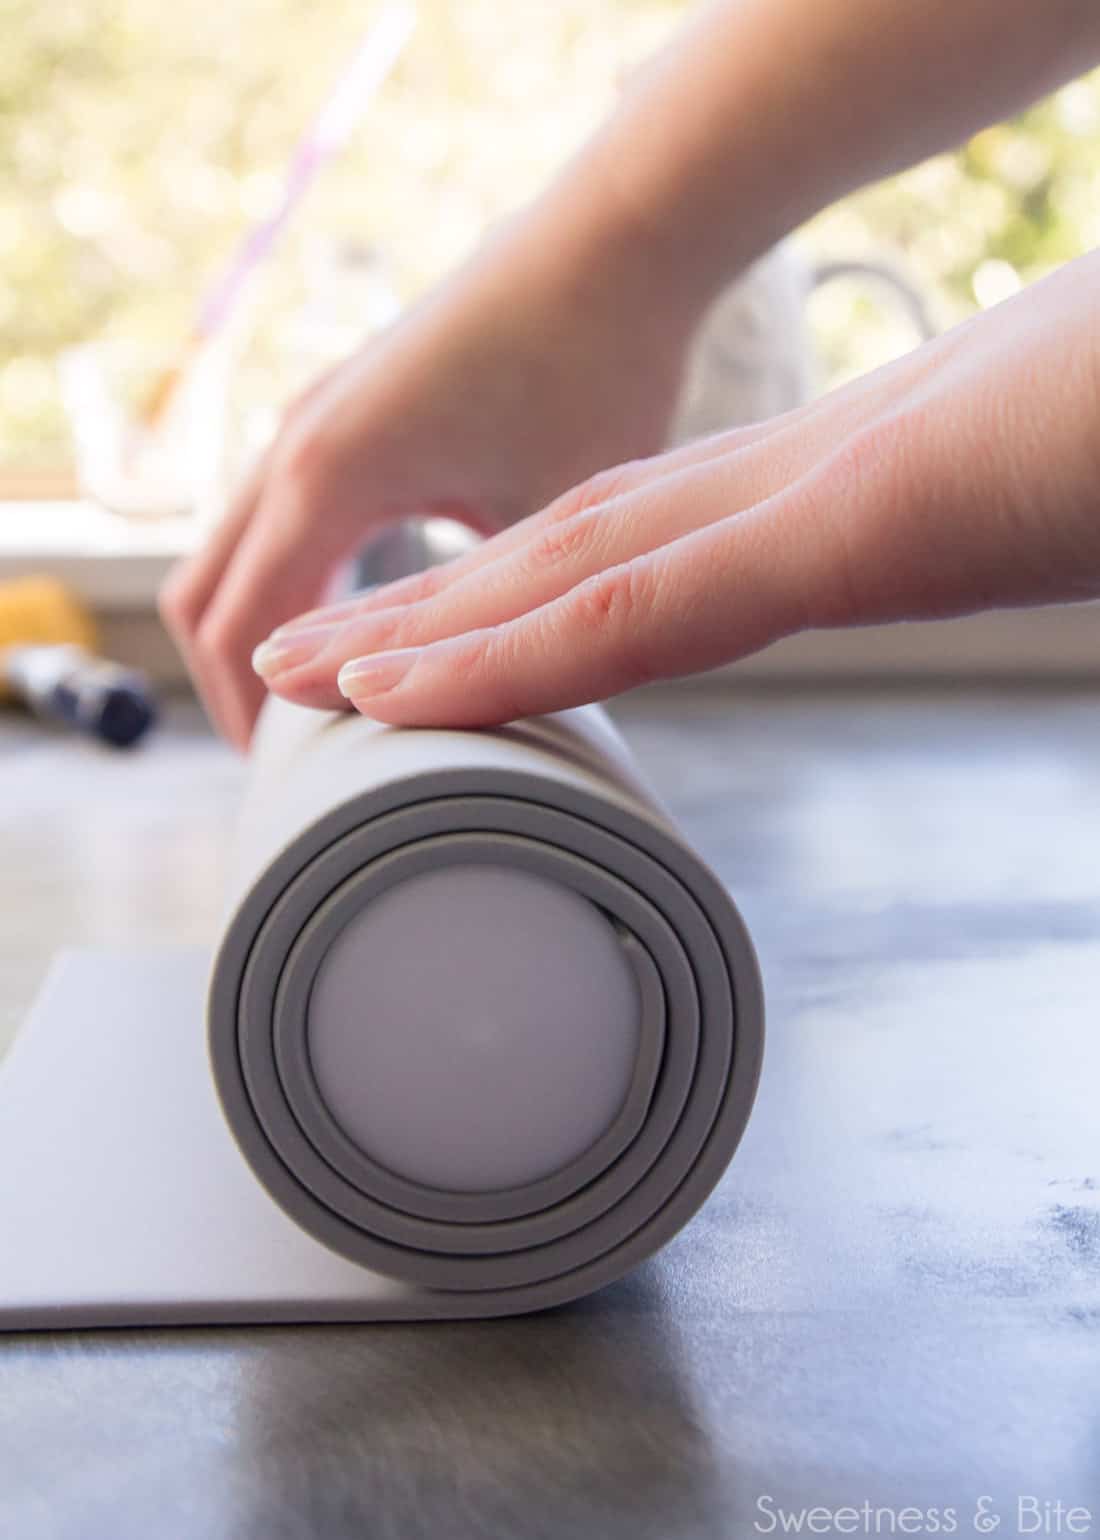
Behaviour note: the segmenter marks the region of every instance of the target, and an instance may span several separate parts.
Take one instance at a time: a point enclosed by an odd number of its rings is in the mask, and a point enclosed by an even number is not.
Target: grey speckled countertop
[[[665,799],[738,898],[761,950],[771,1029],[760,1099],[739,1156],[706,1210],[657,1261],[589,1302],[543,1316],[485,1325],[97,1333],[0,1341],[0,1534],[5,1540],[351,1536],[740,1540],[822,1508],[810,1533],[940,1533],[974,1534],[977,1515],[999,1515],[998,1535],[1100,1532],[1100,695],[950,693],[907,695],[648,695],[625,703],[618,716]],[[0,725],[0,1044],[14,1031],[52,952],[66,943],[198,940],[212,933],[221,859],[240,789],[241,769],[183,706],[148,751],[121,762],[16,723]],[[1089,1527],[1069,1529],[1056,1504],[1091,1508]]]

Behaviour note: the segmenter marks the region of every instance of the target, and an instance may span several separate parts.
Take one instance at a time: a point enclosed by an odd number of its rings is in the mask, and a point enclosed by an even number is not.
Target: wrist
[[[521,217],[520,237],[526,252],[525,272],[543,271],[551,289],[576,310],[624,337],[628,349],[651,347],[683,352],[719,291],[772,242],[754,247],[746,239],[731,246],[716,226],[715,209],[707,207],[697,218],[687,208],[690,174],[682,174],[667,146],[662,154],[651,154],[649,145],[629,146],[632,128],[619,111],[596,137],[588,142]]]
[[[665,253],[659,206],[625,197],[590,144],[537,199],[508,222],[480,255],[493,311],[499,311],[501,298],[511,316],[525,315],[538,340],[557,350],[568,337],[570,349],[618,357],[621,369],[655,358],[681,355],[712,295],[680,279]]]
[[[656,308],[676,334],[689,337],[723,286],[821,205],[838,175],[828,136],[807,135],[797,112],[798,79],[770,64],[770,39],[739,37],[737,17],[726,17],[721,38],[714,36],[715,24],[695,30],[632,81],[616,112],[570,163],[533,208],[536,220],[569,232],[559,251],[574,267],[605,274],[619,303]],[[722,66],[705,78],[716,54]]]

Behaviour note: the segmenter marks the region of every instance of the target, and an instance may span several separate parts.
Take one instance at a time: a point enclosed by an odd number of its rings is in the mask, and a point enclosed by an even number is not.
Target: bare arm
[[[726,0],[705,10],[633,83],[607,124],[534,202],[494,235],[476,256],[382,339],[359,350],[289,412],[273,449],[240,490],[206,548],[171,578],[161,605],[214,718],[237,744],[246,744],[264,689],[249,667],[250,652],[274,627],[319,601],[334,567],[385,521],[408,514],[445,511],[488,534],[531,513],[596,471],[660,449],[679,389],[688,343],[706,305],[729,277],[805,217],[846,191],[952,143],[1083,69],[1100,55],[1100,7],[1095,0]]]
[[[729,277],[804,220],[844,194],[963,141],[983,126],[1009,115],[1100,61],[1100,7],[1092,0],[725,0],[705,10],[632,84],[619,109],[543,197],[544,212],[556,225],[600,231],[621,220],[620,238],[636,240],[637,261],[665,297],[701,309]]]

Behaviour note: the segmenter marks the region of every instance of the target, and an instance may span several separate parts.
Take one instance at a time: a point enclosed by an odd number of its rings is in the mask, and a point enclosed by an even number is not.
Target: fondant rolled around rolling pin
[[[261,719],[226,928],[212,973],[208,1032],[215,1082],[231,1129],[261,1184],[309,1234],[367,1269],[422,1289],[476,1295],[485,1314],[542,1307],[584,1294],[621,1275],[681,1229],[724,1173],[748,1119],[762,1056],[763,1008],[758,970],[746,930],[729,896],[658,808],[605,715],[595,707],[485,733],[387,729],[355,715],[322,715],[272,702]]]

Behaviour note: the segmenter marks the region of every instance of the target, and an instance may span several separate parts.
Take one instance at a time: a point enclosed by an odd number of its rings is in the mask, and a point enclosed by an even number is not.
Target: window
[[[8,0],[0,78],[0,161],[15,170],[0,187],[0,567],[13,546],[32,551],[47,524],[55,546],[84,516],[83,545],[172,550],[196,537],[190,517],[154,536],[138,523],[124,536],[76,496],[81,400],[88,401],[88,369],[101,365],[103,390],[120,389],[110,371],[162,370],[180,357],[201,297],[250,225],[273,210],[295,145],[384,4],[287,0],[50,0]],[[227,329],[224,368],[203,390],[216,473],[223,485],[271,430],[286,396],[461,258],[490,223],[533,192],[609,108],[623,74],[658,45],[690,7],[684,0],[420,0],[416,33],[344,148],[323,170],[250,284]],[[806,267],[840,263],[841,272],[806,302],[818,381],[840,381],[913,343],[912,307],[859,266],[886,264],[940,326],[998,298],[1100,240],[1100,73],[1067,87],[1019,119],[822,213],[796,240]]]

